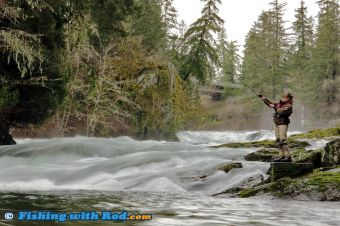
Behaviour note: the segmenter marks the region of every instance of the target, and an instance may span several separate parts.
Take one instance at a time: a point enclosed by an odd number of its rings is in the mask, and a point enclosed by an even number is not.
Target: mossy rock
[[[218,148],[224,147],[237,148],[245,148],[268,147],[272,147],[274,143],[274,141],[270,140],[266,140],[262,141],[251,142],[235,143],[230,143],[214,146],[211,147]]]
[[[330,128],[326,129],[319,129],[310,131],[306,133],[300,134],[295,134],[290,136],[290,138],[295,139],[307,139],[320,138],[333,137],[340,136],[340,128]]]
[[[277,197],[282,198],[289,198],[307,200],[305,199],[324,201],[340,201],[340,171],[333,171],[321,172],[315,169],[314,172],[302,177],[296,178],[291,178],[285,177],[273,182],[251,188],[244,189],[238,193],[240,197],[249,197],[254,196],[260,193],[269,193]]]
[[[243,190],[239,193],[239,197],[244,198],[246,198],[251,197],[256,195],[261,191],[263,190],[260,188],[248,188]]]
[[[325,165],[336,165],[340,164],[340,138],[337,138],[327,143],[325,147],[324,148],[322,159],[322,164]]]
[[[253,152],[244,156],[245,160],[250,161],[257,161],[266,162],[270,162],[272,161],[274,157],[279,155],[279,150],[277,149],[262,149],[255,152]]]
[[[274,196],[278,196],[276,194],[281,191],[282,188],[290,184],[292,180],[289,178],[282,178],[280,181],[263,184],[256,186],[252,188],[247,188],[240,191],[238,195],[242,198],[245,198],[257,195],[259,193],[272,193],[276,195]]]
[[[292,149],[293,148],[304,148],[310,146],[310,144],[306,141],[301,141],[290,139],[288,139],[288,147]]]
[[[311,174],[306,182],[309,185],[317,185],[320,190],[321,191],[325,191],[326,188],[330,185],[335,185],[340,192],[340,172],[338,171],[333,172],[329,171],[330,172],[325,171],[327,172],[318,172]]]
[[[291,155],[293,159],[293,162],[300,163],[313,163],[314,167],[314,168],[321,167],[322,149],[312,150],[308,150],[296,148],[292,148],[294,149],[290,149]],[[270,162],[275,158],[279,156],[279,149],[267,148],[253,152],[249,154],[248,154],[243,158],[248,161],[253,161]]]
[[[297,197],[301,196],[305,197],[309,197],[310,199],[322,201],[340,201],[340,172],[321,172],[315,171],[315,172],[307,176],[294,181],[284,188],[280,194],[285,197]]]
[[[312,150],[298,149],[294,149],[292,150],[291,151],[291,155],[294,162],[299,163],[313,163],[314,168],[320,167],[321,165],[322,153],[322,149]]]
[[[224,147],[237,148],[258,148],[256,147],[272,148],[277,147],[274,140],[265,140],[261,141],[248,142],[240,143],[231,143],[214,146],[211,147],[218,148]],[[308,142],[304,141],[299,141],[291,139],[290,139],[288,143],[288,147],[291,148],[303,148],[309,146],[311,145]]]
[[[297,177],[307,173],[311,173],[313,170],[313,164],[311,163],[298,163],[278,162],[274,162],[276,163],[271,163],[270,170],[271,176],[271,180],[274,181],[284,177]]]
[[[238,162],[231,162],[233,163],[228,163],[218,168],[218,169],[223,171],[227,173],[231,170],[235,168],[240,168],[244,167],[242,165],[242,163]]]

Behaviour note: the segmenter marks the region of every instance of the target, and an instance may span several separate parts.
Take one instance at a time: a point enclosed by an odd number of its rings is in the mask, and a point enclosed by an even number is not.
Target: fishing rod
[[[251,88],[245,83],[243,81],[239,81],[244,85],[250,90],[259,98],[265,102],[265,103],[269,105],[270,103],[271,105],[271,102],[265,98],[266,99],[262,99],[263,95],[258,94]]]
[[[247,84],[242,81],[239,81],[243,84],[250,90],[258,97],[261,98],[262,95],[257,94],[254,90],[250,88]]]

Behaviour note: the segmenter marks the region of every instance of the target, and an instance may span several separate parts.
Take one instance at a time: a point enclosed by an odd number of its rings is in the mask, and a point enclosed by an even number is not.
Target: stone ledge
[[[271,177],[272,182],[273,182],[279,179],[287,176],[291,177],[295,177],[308,173],[313,172],[314,167],[312,163],[296,163],[278,162],[274,162],[276,163],[271,163],[270,167]]]

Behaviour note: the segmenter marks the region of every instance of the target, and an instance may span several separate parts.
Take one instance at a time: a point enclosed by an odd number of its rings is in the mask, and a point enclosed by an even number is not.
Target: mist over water
[[[222,143],[251,141],[275,138],[272,131],[261,130],[240,132],[228,131],[224,132],[186,131],[178,133],[179,142],[155,141],[138,141],[128,137],[106,138],[94,138],[80,137],[31,140],[27,139],[19,140],[17,145],[0,147],[0,198],[2,202],[0,209],[6,209],[6,205],[14,206],[19,209],[48,208],[52,202],[59,209],[71,210],[75,208],[89,210],[94,208],[111,209],[124,209],[143,212],[154,213],[154,221],[141,223],[145,225],[250,225],[256,224],[265,225],[280,225],[284,223],[291,225],[305,225],[297,219],[305,218],[310,225],[330,225],[340,220],[339,203],[329,203],[327,211],[323,206],[327,204],[318,202],[310,210],[294,211],[309,206],[312,202],[283,201],[268,197],[245,199],[232,198],[225,196],[214,197],[210,195],[235,187],[258,182],[267,178],[268,163],[244,161],[244,155],[258,150],[254,148],[210,148],[209,146]],[[230,161],[240,161],[244,167],[231,170],[228,174],[216,169]],[[307,218],[311,213],[316,219]],[[32,198],[36,204],[32,206]]]

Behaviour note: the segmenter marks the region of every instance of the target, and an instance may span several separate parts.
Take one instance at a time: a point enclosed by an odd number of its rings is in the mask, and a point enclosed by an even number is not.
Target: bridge
[[[200,87],[199,90],[202,96],[203,95],[207,95],[211,96],[211,99],[215,101],[217,101],[221,99],[221,96],[224,92],[224,88],[228,88],[237,89],[241,88],[241,84],[229,82],[214,81],[210,83],[210,85]]]

